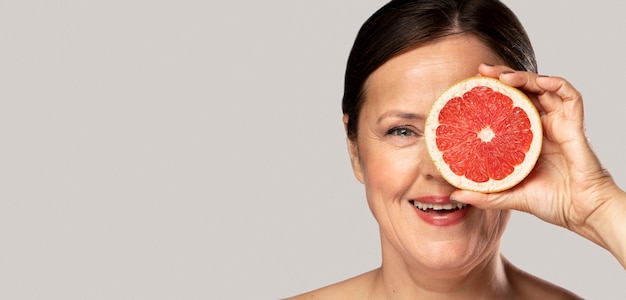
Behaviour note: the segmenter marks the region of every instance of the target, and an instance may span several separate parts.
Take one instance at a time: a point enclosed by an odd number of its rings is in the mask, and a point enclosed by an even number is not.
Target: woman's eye
[[[393,127],[395,128],[391,128],[387,133],[389,135],[397,136],[402,137],[407,137],[412,136],[416,133],[410,129],[406,127]]]

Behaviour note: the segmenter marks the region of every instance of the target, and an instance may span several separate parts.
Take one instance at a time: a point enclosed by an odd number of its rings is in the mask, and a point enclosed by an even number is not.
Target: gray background
[[[307,1],[138,1],[66,1],[0,1],[0,299],[273,299],[293,295],[360,274],[381,264],[377,227],[367,207],[362,187],[352,176],[345,147],[340,109],[343,69],[353,39],[360,24],[386,1],[341,0]],[[624,1],[555,1],[508,1],[526,26],[535,46],[542,74],[566,76],[585,96],[588,134],[598,154],[622,187],[626,186],[623,88],[626,65]],[[545,224],[526,214],[516,213],[503,240],[503,253],[521,268],[576,292],[589,299],[626,299],[626,272],[606,251],[563,229]]]

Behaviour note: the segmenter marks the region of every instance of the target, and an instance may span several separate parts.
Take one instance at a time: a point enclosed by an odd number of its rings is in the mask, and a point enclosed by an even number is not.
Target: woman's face
[[[471,269],[497,252],[500,239],[509,217],[509,211],[486,211],[468,206],[460,209],[448,197],[455,189],[442,178],[430,159],[425,147],[423,134],[426,116],[436,97],[451,85],[465,78],[477,75],[479,63],[502,64],[502,60],[480,41],[472,36],[456,34],[394,57],[370,75],[364,86],[365,99],[358,123],[358,134],[356,140],[348,142],[355,176],[365,185],[368,203],[380,226],[384,257],[396,257],[411,265],[439,270],[456,270]],[[415,204],[425,207],[445,208],[442,210],[418,209]]]

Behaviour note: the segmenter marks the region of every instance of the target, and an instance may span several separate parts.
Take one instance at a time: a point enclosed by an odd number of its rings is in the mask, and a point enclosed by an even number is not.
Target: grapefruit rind
[[[531,100],[521,91],[493,78],[477,76],[465,79],[455,84],[442,93],[434,103],[427,117],[425,125],[425,142],[429,154],[436,167],[447,182],[460,189],[486,193],[494,193],[509,189],[521,182],[532,170],[540,154],[542,146],[543,133],[540,115]],[[490,179],[485,182],[476,182],[454,173],[443,159],[443,152],[438,149],[436,142],[436,131],[439,126],[439,114],[448,101],[456,97],[461,97],[476,86],[485,86],[509,97],[513,100],[513,105],[524,110],[528,116],[533,137],[528,150],[522,163],[514,167],[513,172],[501,180]]]

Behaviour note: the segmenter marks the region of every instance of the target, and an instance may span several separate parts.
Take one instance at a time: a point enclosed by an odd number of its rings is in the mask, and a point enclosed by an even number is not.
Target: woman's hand
[[[495,66],[481,65],[478,70],[481,75],[496,78],[527,93],[535,103],[541,116],[544,129],[544,138],[542,152],[533,170],[525,180],[512,189],[498,193],[484,194],[466,191],[457,191],[450,196],[457,201],[470,204],[483,209],[513,209],[527,212],[535,215],[543,220],[569,229],[609,250],[626,269],[626,193],[619,188],[593,152],[589,144],[584,130],[582,97],[578,91],[568,82],[562,78],[541,76],[533,73],[515,71],[505,66]]]

